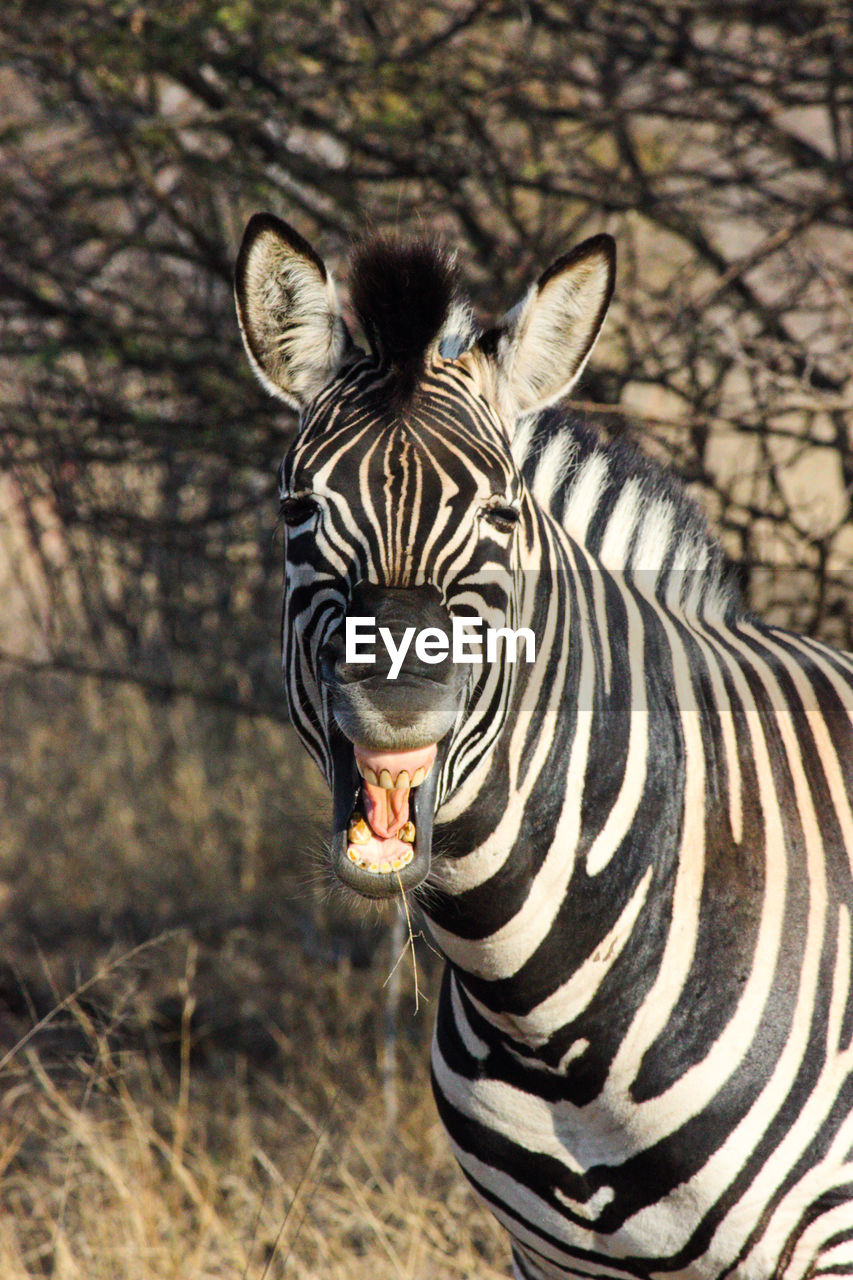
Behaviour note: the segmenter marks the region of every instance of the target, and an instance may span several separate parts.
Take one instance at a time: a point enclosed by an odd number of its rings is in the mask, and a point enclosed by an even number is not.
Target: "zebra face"
[[[516,628],[524,549],[537,517],[511,453],[514,420],[562,394],[586,361],[610,296],[613,266],[610,238],[599,237],[553,267],[501,325],[478,338],[468,306],[457,300],[452,262],[430,245],[381,242],[367,247],[356,261],[351,285],[352,303],[370,347],[367,354],[352,342],[324,263],[297,233],[270,215],[256,215],[248,226],[235,271],[238,313],[249,359],[265,386],[300,411],[300,432],[281,469],[281,509],[285,532],[283,665],[289,709],[298,734],[323,771],[333,792],[332,866],[339,879],[367,897],[384,898],[419,885],[429,873],[434,815],[499,738],[511,703],[516,671],[496,654],[476,662],[475,628]]]
[[[454,651],[477,655],[477,626],[512,627],[516,624],[519,526],[526,495],[497,418],[464,368],[439,356],[421,371],[416,391],[400,406],[373,360],[357,361],[316,400],[282,469],[282,506],[286,543],[283,641],[285,680],[293,722],[327,776],[334,796],[332,862],[339,879],[368,896],[381,897],[420,883],[429,872],[433,815],[448,793],[473,727],[496,734],[506,713],[513,672],[499,664],[454,659]]]

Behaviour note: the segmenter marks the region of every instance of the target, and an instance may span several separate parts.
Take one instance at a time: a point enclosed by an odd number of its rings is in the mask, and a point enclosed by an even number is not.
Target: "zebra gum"
[[[369,784],[390,790],[405,789],[419,785],[429,773],[436,756],[437,747],[434,743],[424,747],[398,751],[379,751],[356,745],[354,754],[358,772]]]

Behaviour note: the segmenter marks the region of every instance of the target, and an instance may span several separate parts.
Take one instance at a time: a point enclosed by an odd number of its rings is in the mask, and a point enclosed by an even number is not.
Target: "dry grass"
[[[193,1067],[188,1018],[178,1072],[140,1043],[117,1051],[79,1005],[71,1008],[82,1041],[71,1058],[52,1062],[30,1047],[17,1054],[5,1075],[0,1142],[4,1212],[0,1221],[0,1273],[7,1280],[49,1275],[66,1280],[134,1280],[219,1277],[342,1276],[379,1280],[503,1275],[505,1247],[492,1223],[472,1205],[451,1162],[426,1095],[424,1072],[409,1049],[401,1079],[404,1117],[389,1134],[385,1129],[374,1062],[361,1048],[335,1072],[305,1038],[299,1058],[283,1053],[279,1070],[258,1066],[244,1053],[227,1054],[216,1070]]]
[[[425,948],[418,955],[421,1008],[416,1016],[410,953],[384,988],[401,942],[381,935],[373,963],[359,967],[377,928],[359,929],[325,902],[326,889],[303,864],[305,810],[274,834],[289,795],[304,795],[300,763],[286,744],[256,742],[230,760],[245,812],[227,811],[220,771],[203,754],[212,747],[188,709],[167,750],[186,757],[178,772],[158,767],[164,711],[148,708],[140,718],[126,699],[92,708],[52,685],[50,700],[17,688],[4,703],[6,810],[0,837],[0,877],[8,888],[0,907],[0,1276],[5,1280],[199,1280],[340,1277],[349,1280],[491,1280],[508,1274],[508,1247],[490,1216],[476,1205],[449,1153],[428,1089],[427,1055],[438,968]],[[213,841],[197,844],[206,815],[245,840],[242,858],[231,865]],[[127,805],[135,821],[115,828],[101,816]],[[50,806],[62,803],[56,780],[69,789],[66,826]],[[159,833],[144,862],[145,831]],[[277,771],[261,772],[278,749]]]
[[[497,1228],[469,1196],[450,1157],[428,1093],[423,1025],[396,1049],[397,1121],[387,1127],[378,1062],[383,1011],[375,977],[343,966],[335,973],[311,969],[294,953],[279,971],[283,984],[279,1001],[262,994],[237,1026],[240,986],[272,964],[270,955],[245,936],[222,939],[216,949],[174,935],[112,970],[13,1052],[3,1067],[0,1119],[0,1275],[9,1280],[49,1276],[62,1280],[204,1280],[208,1277],[349,1277],[353,1280],[416,1280],[506,1276],[506,1247]]]

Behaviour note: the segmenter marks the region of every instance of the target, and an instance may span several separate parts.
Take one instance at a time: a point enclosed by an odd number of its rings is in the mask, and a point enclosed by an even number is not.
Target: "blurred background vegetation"
[[[589,233],[611,230],[620,250],[616,301],[575,405],[606,435],[627,434],[685,476],[739,565],[749,601],[771,618],[853,649],[853,339],[853,49],[847,0],[603,0],[168,0],[5,0],[0,16],[0,1096],[0,1273],[5,1277],[337,1276],[494,1276],[508,1265],[498,1234],[460,1187],[425,1096],[429,1006],[411,1018],[412,966],[382,987],[406,939],[399,922],[355,921],[330,897],[321,861],[326,799],[285,720],[276,649],[281,546],[275,531],[276,471],[295,422],[254,383],[242,354],[231,299],[232,264],[246,217],[265,207],[293,221],[341,276],[351,243],[375,229],[438,232],[454,245],[483,317],[504,311],[545,264]],[[415,949],[424,998],[434,989],[436,965],[421,942]]]

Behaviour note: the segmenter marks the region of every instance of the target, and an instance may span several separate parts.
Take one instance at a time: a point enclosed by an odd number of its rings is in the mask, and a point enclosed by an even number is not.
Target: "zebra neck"
[[[557,410],[549,410],[526,423],[513,443],[538,519],[582,548],[601,573],[627,577],[637,591],[679,612],[727,614],[739,607],[734,583],[726,572],[721,548],[709,531],[702,510],[660,465],[623,440],[604,442],[584,424]]]
[[[435,881],[448,895],[427,907],[434,933],[480,1016],[490,1017],[506,1037],[525,1049],[537,1048],[546,1027],[552,1028],[555,1002],[561,1005],[560,1026],[567,1026],[593,1001],[616,963],[621,965],[621,997],[629,1000],[664,932],[657,923],[670,900],[685,804],[682,725],[664,684],[650,684],[644,667],[646,632],[652,621],[619,579],[591,572],[587,560],[561,541],[548,548],[549,574],[527,575],[521,620],[532,626],[540,644],[535,667],[518,671],[513,704],[503,735],[467,808],[443,833],[448,850]],[[624,943],[639,924],[645,943],[623,958]],[[653,741],[648,728],[652,710],[656,720]],[[556,1063],[571,1050],[572,1041],[561,1048]]]

